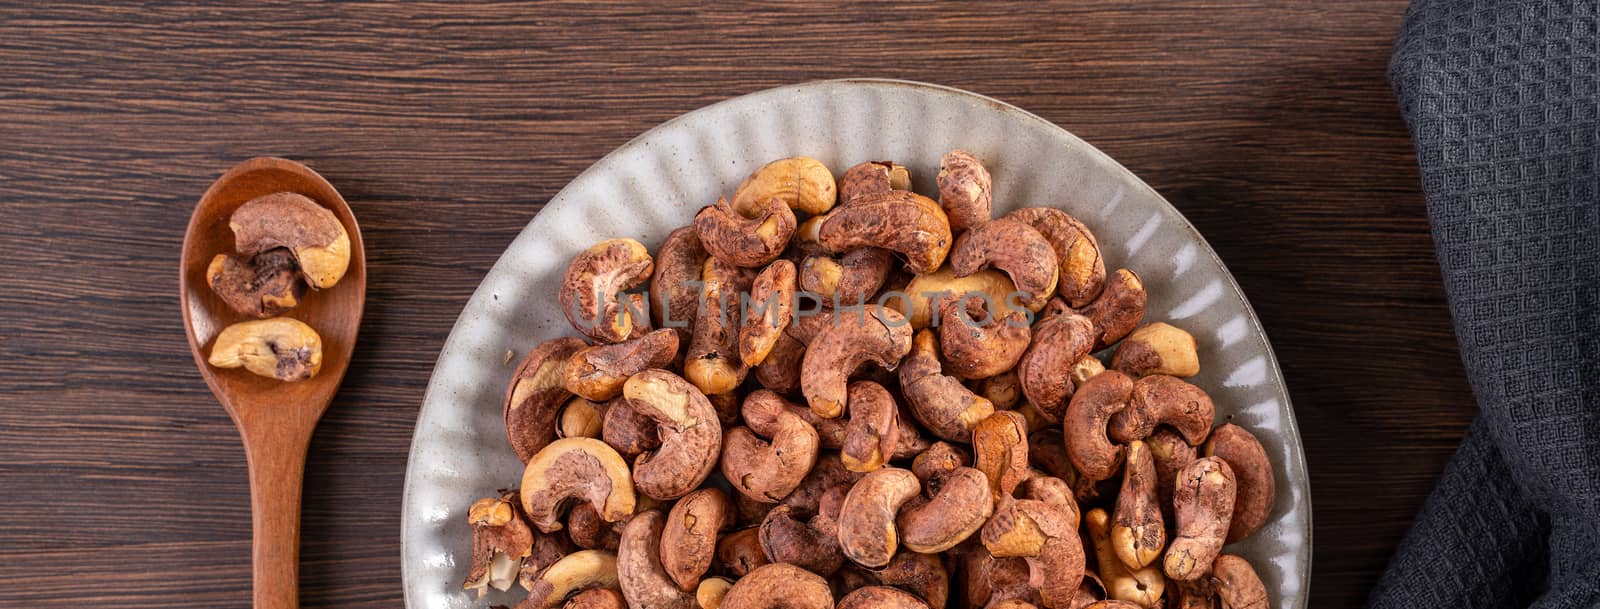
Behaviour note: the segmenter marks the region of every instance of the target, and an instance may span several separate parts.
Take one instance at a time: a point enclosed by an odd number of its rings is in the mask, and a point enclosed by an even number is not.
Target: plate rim
[[[1232,272],[1210,244],[1181,211],[1140,177],[1107,153],[1063,127],[1032,112],[1005,101],[956,87],[906,79],[866,77],[814,80],[751,91],[688,110],[656,125],[610,150],[580,171],[548,199],[506,246],[463,305],[435,360],[419,406],[408,451],[401,499],[400,536],[401,587],[403,607],[414,609],[411,598],[408,530],[412,521],[410,510],[416,461],[412,458],[421,434],[420,422],[436,390],[438,366],[455,346],[458,330],[473,302],[483,295],[487,278],[508,264],[507,251],[527,234],[539,216],[566,193],[581,176],[637,145],[657,132],[673,126],[702,111],[743,102],[759,96],[779,95],[808,88],[843,84],[872,88],[902,88],[931,91],[978,101],[1003,113],[1013,114],[1037,123],[1054,134],[1082,146],[1117,171],[1133,185],[1154,196],[1223,271],[1224,277],[1246,312],[1249,325],[1260,336],[1270,381],[1283,388],[1284,430],[1296,439],[1297,450],[1290,451],[1290,462],[1285,464],[1286,471],[1302,482],[1305,488],[1303,538],[1305,542],[1300,550],[1305,567],[1299,578],[1302,592],[1296,609],[1303,609],[1309,602],[1313,558],[1314,508],[1303,437],[1300,432],[1291,396],[1270,339],[1253,306]]]

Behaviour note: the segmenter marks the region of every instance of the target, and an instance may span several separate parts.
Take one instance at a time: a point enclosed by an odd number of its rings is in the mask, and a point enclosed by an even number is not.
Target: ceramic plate
[[[539,341],[572,333],[557,301],[557,289],[568,260],[594,242],[609,237],[634,237],[654,249],[672,228],[688,224],[697,209],[731,193],[747,173],[770,160],[797,155],[816,157],[838,172],[861,161],[891,159],[911,168],[916,191],[933,194],[940,155],[957,146],[975,153],[993,173],[995,216],[1023,206],[1057,206],[1085,222],[1097,234],[1109,269],[1127,267],[1141,274],[1149,293],[1147,321],[1164,320],[1191,331],[1198,340],[1203,371],[1191,380],[1214,396],[1219,421],[1231,419],[1258,434],[1274,463],[1279,492],[1270,523],[1250,539],[1227,549],[1251,559],[1279,608],[1305,607],[1310,569],[1310,496],[1302,449],[1289,399],[1268,341],[1245,298],[1220,260],[1193,227],[1153,189],[1096,148],[1037,116],[995,100],[955,89],[905,81],[837,80],[772,89],[721,102],[671,120],[610,153],[560,191],[511,244],[467,304],[440,355],[421,408],[408,465],[402,523],[404,592],[409,609],[486,607],[460,588],[470,564],[470,533],[464,512],[473,500],[519,483],[521,466],[505,440],[501,401],[516,359]],[[508,593],[488,598],[494,604],[514,605],[518,596]]]

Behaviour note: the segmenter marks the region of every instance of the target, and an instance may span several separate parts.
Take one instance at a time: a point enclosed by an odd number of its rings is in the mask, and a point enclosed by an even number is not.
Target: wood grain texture
[[[222,171],[245,158],[272,154],[306,162],[336,185],[357,212],[368,245],[368,307],[353,367],[312,442],[304,500],[301,578],[303,607],[398,607],[400,493],[413,421],[433,362],[462,305],[505,245],[561,186],[609,150],[663,120],[730,96],[797,81],[844,76],[899,77],[958,86],[1015,103],[1079,134],[1149,181],[1193,221],[1238,278],[1272,337],[1299,415],[1312,477],[1315,532],[1312,607],[1359,607],[1474,413],[1443,298],[1408,138],[1383,77],[1404,4],[1397,1],[1187,1],[957,4],[768,2],[734,8],[719,4],[506,3],[476,4],[272,3],[232,9],[151,2],[120,8],[84,3],[0,8],[0,340],[0,607],[244,607],[250,599],[250,517],[243,450],[227,416],[208,393],[187,351],[176,297],[179,248],[186,219],[199,196]]]

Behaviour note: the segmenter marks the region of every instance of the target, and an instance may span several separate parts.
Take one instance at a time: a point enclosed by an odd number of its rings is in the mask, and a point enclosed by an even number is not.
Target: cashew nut
[[[582,591],[574,595],[563,604],[562,609],[629,609],[624,596],[615,590],[600,588],[595,588]],[[518,609],[522,609],[520,603]]]
[[[703,267],[704,290],[693,336],[685,356],[683,376],[708,395],[730,392],[742,382],[748,370],[743,364],[738,352],[739,321],[741,309],[740,295],[749,290],[753,277],[750,271],[732,266],[713,256],[707,259]]]
[[[1010,557],[1000,558],[994,556],[981,543],[975,544],[962,554],[962,572],[965,576],[966,609],[983,609],[987,607],[997,607],[1001,604],[1013,600],[1026,602],[1032,605],[1039,601],[1037,590],[1029,585],[1030,569],[1025,558]]]
[[[1226,541],[1230,543],[1246,538],[1262,527],[1270,516],[1275,500],[1275,480],[1273,470],[1264,448],[1255,436],[1240,426],[1228,422],[1214,430],[1204,449],[1205,456],[1219,458],[1228,464],[1236,477],[1237,489],[1236,500]]]
[[[508,590],[516,581],[521,561],[532,554],[534,539],[532,531],[516,509],[517,493],[513,491],[502,496],[479,499],[468,510],[468,522],[473,530],[472,568],[463,584],[464,589],[475,590],[480,599],[491,586],[500,591]]]
[[[695,323],[700,304],[700,290],[697,283],[701,280],[704,262],[709,255],[705,250],[693,225],[676,228],[667,236],[655,257],[653,273],[650,284],[650,297],[655,326],[674,329],[678,334],[680,343],[687,344],[693,335]]]
[[[565,385],[566,369],[573,354],[586,346],[580,338],[562,337],[542,342],[527,353],[514,372],[503,402],[503,415],[509,442],[519,458],[525,463],[555,438],[555,422],[558,410],[571,396]]]
[[[521,480],[523,510],[532,525],[547,533],[561,529],[560,509],[568,499],[578,499],[588,502],[606,522],[616,522],[632,514],[635,507],[634,487],[629,477],[627,465],[613,449],[601,441],[589,438],[565,438],[549,443],[528,461]]]
[[[293,254],[287,248],[275,248],[246,259],[221,253],[213,258],[206,271],[206,280],[213,292],[235,311],[259,319],[280,315],[295,307],[305,292],[306,284],[301,281]]]
[[[1107,274],[1095,237],[1083,223],[1061,210],[1050,208],[1021,208],[1004,216],[1028,224],[1049,242],[1059,266],[1059,278],[1056,291],[1072,307],[1085,307],[1101,294],[1105,286]]]
[[[1084,519],[1097,559],[1099,574],[1110,599],[1130,602],[1143,608],[1157,607],[1165,590],[1166,582],[1161,570],[1153,564],[1140,569],[1129,569],[1117,556],[1110,538],[1110,517],[1104,509],[1095,508],[1085,514]]]
[[[1123,459],[1123,447],[1111,443],[1106,434],[1107,422],[1116,414],[1126,408],[1134,386],[1133,381],[1119,372],[1108,371],[1092,378],[1074,393],[1063,418],[1064,431],[1069,458],[1079,473],[1091,480],[1105,480],[1115,474]]]
[[[749,295],[749,306],[738,329],[738,351],[743,364],[748,367],[758,365],[766,359],[790,323],[795,290],[796,276],[795,266],[787,260],[777,260],[761,271],[754,279]]]
[[[1134,382],[1127,407],[1109,420],[1108,434],[1114,440],[1125,443],[1148,437],[1160,423],[1169,425],[1181,433],[1187,442],[1194,446],[1202,442],[1210,432],[1214,417],[1214,404],[1208,395],[1198,387],[1171,376],[1155,375],[1144,377]]]
[[[1180,377],[1189,377],[1199,373],[1200,369],[1195,338],[1186,331],[1162,322],[1153,322],[1139,327],[1126,337],[1118,347],[1112,360],[1113,368],[1135,377],[1156,374]]]
[[[892,587],[882,586],[866,586],[855,590],[847,594],[838,602],[836,609],[930,609],[928,605],[921,599],[911,594]]]
[[[693,592],[715,558],[717,537],[720,530],[732,524],[734,507],[726,494],[720,489],[708,487],[690,493],[679,500],[668,513],[661,536],[660,545],[671,550],[660,554],[660,562],[665,571],[683,592]]]
[[[717,556],[725,571],[736,579],[742,578],[762,566],[769,564],[760,543],[758,529],[748,528],[724,536],[718,543]]]
[[[322,362],[322,342],[316,331],[304,323],[291,318],[279,317],[270,319],[239,322],[226,327],[215,338],[208,361],[211,365],[221,368],[244,368],[254,374],[283,381],[299,381],[311,378],[319,372]]]
[[[1161,507],[1164,517],[1170,522],[1173,516],[1172,505],[1172,497],[1178,475],[1181,470],[1198,457],[1196,448],[1188,444],[1185,439],[1170,427],[1158,427],[1144,442],[1149,450],[1154,465],[1158,503]],[[1240,503],[1236,501],[1236,513]]]
[[[1213,581],[1218,596],[1224,609],[1268,609],[1271,603],[1264,585],[1256,571],[1245,559],[1232,555],[1222,555],[1217,557],[1212,567]]]
[[[880,193],[895,190],[910,190],[910,174],[906,167],[887,161],[870,161],[857,164],[847,169],[838,181],[838,199],[842,204],[846,204],[863,195]]]
[[[591,550],[595,549],[616,551],[620,544],[621,539],[620,534],[624,522],[608,522],[588,503],[578,503],[571,508],[566,519],[566,532],[569,539],[576,547]],[[637,502],[636,510],[642,506],[643,502]]]
[[[840,456],[836,451],[819,454],[816,464],[795,489],[782,499],[782,503],[804,513],[820,513],[822,498],[833,489],[842,486],[848,489],[865,475],[851,471],[844,467]]]
[[[754,215],[768,199],[777,199],[797,212],[813,215],[825,213],[834,206],[837,198],[836,184],[832,174],[826,165],[813,158],[799,156],[773,161],[756,170],[742,182],[735,192],[732,208],[745,215]]]
[[[831,325],[821,331],[809,344],[802,361],[801,381],[802,391],[813,411],[822,417],[835,418],[843,414],[847,399],[847,380],[850,374],[867,361],[892,371],[911,348],[911,330],[900,313],[875,305],[864,305],[858,315],[834,314]]]
[[[696,593],[696,601],[700,609],[720,609],[727,592],[733,585],[732,581],[723,577],[711,577],[703,580],[699,583]]]
[[[557,437],[579,437],[598,438],[602,437],[604,419],[610,403],[598,403],[579,397],[573,397],[561,408],[555,430]]]
[[[908,267],[915,273],[933,272],[942,265],[952,245],[952,236],[945,212],[932,200],[909,191],[893,191],[862,195],[831,212],[819,228],[818,242],[832,252],[841,252],[862,247],[879,247],[893,251],[905,258]]]
[[[978,159],[969,152],[957,149],[947,152],[940,160],[940,171],[937,177],[940,204],[947,213],[952,231],[959,232],[978,226],[990,220],[992,183],[990,174]]]
[[[757,392],[743,402],[742,411],[747,427],[735,427],[726,434],[720,460],[723,475],[735,489],[745,496],[764,502],[779,502],[799,485],[817,461],[819,439],[816,430],[797,414],[786,407],[788,402],[770,393]],[[772,439],[770,443],[757,435]]]
[[[1016,486],[1029,476],[1029,446],[1026,421],[1015,411],[997,411],[977,425],[971,434],[977,469],[986,476],[988,489],[995,498],[1011,495]]]
[[[983,268],[993,267],[1006,273],[1023,297],[1020,303],[1032,310],[1042,307],[1055,292],[1058,279],[1058,270],[1050,244],[1036,231],[1024,222],[1002,218],[975,226],[958,237],[950,256],[950,265],[957,276],[967,276]]]
[[[774,563],[759,567],[735,582],[723,599],[722,609],[831,609],[833,605],[832,593],[827,583],[822,577],[795,566],[781,563]]]
[[[996,409],[1003,410],[1015,408],[1022,397],[1022,390],[1018,373],[1014,368],[996,375],[974,381],[973,388],[975,392],[991,402]]]
[[[1119,269],[1108,278],[1104,291],[1092,302],[1081,308],[1080,312],[1092,321],[1096,338],[1095,350],[1110,346],[1129,334],[1141,321],[1145,311],[1147,296],[1142,281],[1136,273],[1126,269]]]
[[[912,351],[899,368],[899,382],[914,418],[939,438],[959,442],[969,442],[972,429],[994,412],[994,407],[989,401],[975,394],[954,377],[943,374],[933,333],[927,329],[917,332]]]
[[[630,461],[642,453],[654,450],[662,446],[657,423],[652,419],[640,413],[631,406],[624,397],[612,401],[604,414],[601,438],[621,455]]]
[[[1094,344],[1094,326],[1088,318],[1066,309],[1062,300],[1053,300],[1041,318],[1033,327],[1031,343],[1018,362],[1017,372],[1022,390],[1030,403],[1049,421],[1060,421],[1076,388],[1072,375],[1064,373],[1086,358],[1092,359],[1090,353]]]
[[[616,557],[618,582],[631,609],[694,609],[695,595],[677,585],[662,564],[662,533],[665,526],[665,516],[658,510],[646,510],[631,517],[624,528]],[[696,580],[688,589],[692,590],[698,585]]]
[[[913,328],[920,329],[934,324],[938,321],[940,305],[945,301],[975,292],[987,295],[986,301],[993,304],[1000,317],[1005,318],[1013,312],[1027,309],[1011,295],[1017,292],[1010,278],[1000,271],[984,269],[963,277],[957,277],[952,267],[946,266],[930,273],[918,274],[901,290],[903,297],[888,299],[885,304],[908,317]]]
[[[911,552],[901,552],[896,554],[887,566],[871,573],[873,580],[880,585],[892,586],[912,593],[920,598],[931,607],[946,607],[949,594],[949,576],[940,555]]]
[[[982,471],[969,467],[958,467],[945,472],[934,472],[927,478],[926,493],[908,501],[899,511],[895,524],[905,548],[913,552],[931,554],[942,552],[958,545],[980,529],[993,513],[994,507],[988,480]]]
[[[681,497],[699,486],[715,467],[722,443],[721,426],[715,410],[703,394],[687,381],[670,372],[658,369],[645,371],[628,378],[623,392],[630,406],[639,413],[656,421],[662,445],[657,451],[640,454],[634,461],[633,480],[640,492],[662,501]]]
[[[747,217],[734,209],[725,199],[720,199],[713,205],[700,210],[694,220],[695,229],[704,248],[713,257],[735,266],[749,268],[759,268],[771,262],[783,253],[796,229],[797,221],[791,208],[781,199],[769,198],[756,205]]]
[[[1004,308],[989,308],[984,300],[969,294],[941,302],[940,341],[947,368],[953,375],[963,379],[980,379],[995,376],[1013,369],[1030,345],[1031,332],[1026,312],[1014,310],[1002,317],[993,313]]]
[[[842,463],[851,471],[868,472],[883,466],[895,453],[900,433],[898,418],[899,409],[892,395],[879,384],[871,381],[856,381],[850,383],[847,389],[847,398],[849,417],[843,428],[843,435],[839,446]]]
[[[630,296],[625,304],[621,299],[620,293],[644,282],[652,276],[653,266],[648,250],[640,243],[632,239],[609,239],[598,243],[576,256],[569,265],[564,277],[559,297],[564,314],[575,329],[594,340],[607,343],[620,342],[648,327],[648,311],[630,305],[635,300]]]
[[[1038,499],[1016,499],[1007,495],[1002,496],[993,516],[982,528],[981,540],[990,553],[997,557],[1019,557],[1027,559],[1030,570],[1030,585],[1038,589],[1044,606],[1051,609],[1065,609],[1075,596],[1084,572],[1084,556],[1082,543],[1077,534],[1078,512],[1072,501],[1060,502]]]
[[[887,565],[900,544],[896,523],[896,517],[902,506],[918,495],[922,486],[912,471],[893,467],[884,467],[867,474],[851,488],[845,500],[839,519],[838,539],[845,556],[856,563],[869,568],[877,568]]]
[[[1177,602],[1174,609],[1215,609],[1217,592],[1211,577],[1202,577],[1188,581],[1177,580],[1172,583],[1177,590]]]
[[[863,247],[846,252],[839,256],[815,255],[805,257],[799,267],[799,288],[813,294],[824,302],[834,306],[853,306],[867,302],[883,285],[893,265],[893,254],[886,250],[874,247]]]
[[[593,346],[580,349],[571,356],[565,372],[565,385],[568,391],[590,400],[603,402],[621,394],[624,382],[631,376],[648,369],[667,367],[676,356],[679,342],[677,333],[670,329],[659,329],[644,335],[618,343]]]
[[[534,581],[527,603],[538,609],[553,609],[562,605],[568,596],[581,591],[599,588],[614,590],[619,588],[617,556],[611,552],[599,550],[583,550],[567,555],[545,569]]]
[[[820,514],[813,517],[811,522],[805,522],[796,517],[793,508],[779,504],[768,513],[759,528],[758,536],[763,550],[771,562],[793,564],[818,575],[827,576],[838,570],[843,563],[844,557],[836,541],[836,521]]]
[[[1217,557],[1228,533],[1236,494],[1236,481],[1231,467],[1224,460],[1214,457],[1205,457],[1192,462],[1181,471],[1174,491],[1175,535],[1164,559],[1164,570],[1167,576],[1176,580],[1192,580],[1202,576]]]
[[[1144,442],[1136,440],[1128,446],[1123,481],[1116,503],[1110,536],[1114,550],[1123,563],[1132,569],[1139,569],[1151,564],[1166,544],[1165,524],[1158,503],[1155,468],[1151,453]]]
[[[244,203],[230,216],[229,225],[235,237],[235,249],[241,254],[252,256],[277,248],[287,248],[292,252],[307,283],[316,288],[331,288],[343,277],[348,268],[351,250],[348,232],[332,211],[302,195],[286,192],[279,192],[254,198]]]

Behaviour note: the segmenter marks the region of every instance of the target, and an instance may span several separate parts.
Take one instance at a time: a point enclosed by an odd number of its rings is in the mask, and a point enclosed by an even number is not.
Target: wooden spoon
[[[202,196],[188,224],[181,256],[180,294],[184,321],[192,353],[205,380],[238,427],[247,458],[251,493],[253,536],[254,609],[295,609],[298,605],[298,560],[300,509],[306,453],[315,425],[330,404],[347,369],[363,312],[366,274],[362,235],[347,203],[327,180],[303,165],[286,159],[262,157],[249,160],[224,173]],[[222,328],[247,318],[235,313],[209,289],[205,276],[209,261],[218,253],[234,253],[234,238],[228,224],[234,210],[252,198],[278,192],[301,193],[333,211],[350,235],[351,257],[346,275],[332,288],[309,292],[298,306],[284,315],[304,321],[320,334],[323,344],[323,361],[319,374],[305,381],[284,382],[255,375],[243,369],[219,369],[208,364],[209,345]]]

